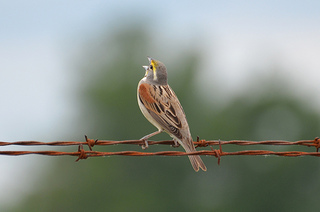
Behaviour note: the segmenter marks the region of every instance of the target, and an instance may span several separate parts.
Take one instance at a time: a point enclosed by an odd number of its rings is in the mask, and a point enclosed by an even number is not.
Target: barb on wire
[[[42,145],[53,146],[70,146],[74,145],[78,146],[78,151],[74,152],[52,151],[0,151],[0,155],[6,155],[15,156],[35,154],[37,155],[58,156],[66,155],[67,156],[76,156],[78,157],[76,161],[90,157],[109,156],[117,155],[130,156],[155,156],[159,155],[166,156],[175,156],[198,155],[214,156],[218,158],[218,165],[222,156],[251,155],[271,155],[295,157],[302,156],[313,156],[320,157],[318,150],[320,147],[320,140],[318,137],[313,140],[304,140],[292,142],[288,141],[273,140],[263,141],[249,141],[235,140],[229,141],[211,140],[213,141],[199,140],[199,136],[196,141],[193,143],[199,148],[210,146],[211,150],[205,150],[189,153],[177,151],[144,152],[134,151],[107,152],[93,151],[92,149],[94,145],[113,145],[124,144],[141,145],[145,141],[137,140],[111,141],[105,140],[98,140],[90,139],[85,136],[86,142],[74,141],[61,141],[49,142],[29,141],[7,142],[0,142],[0,146],[20,145],[21,146],[38,146]],[[297,145],[311,147],[315,147],[317,152],[290,151],[280,152],[264,150],[248,150],[232,152],[226,152],[222,151],[222,145]],[[149,145],[161,144],[166,145],[173,145],[174,141],[148,141]],[[85,151],[83,147],[85,145],[89,146],[90,151]],[[212,149],[213,145],[219,145],[219,149]]]

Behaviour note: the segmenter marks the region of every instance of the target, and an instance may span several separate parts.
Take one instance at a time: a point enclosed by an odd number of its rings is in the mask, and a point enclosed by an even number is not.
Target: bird
[[[149,122],[155,126],[158,130],[141,138],[144,143],[142,146],[143,149],[148,148],[148,139],[162,132],[168,133],[173,139],[175,146],[181,145],[187,153],[196,152],[185,113],[176,95],[169,85],[168,83],[166,66],[161,62],[148,56],[149,64],[148,66],[142,66],[145,70],[145,76],[139,81],[137,91],[137,98],[139,107],[142,113]],[[199,155],[188,155],[189,159],[194,170],[198,172],[200,167],[204,171],[208,170]]]

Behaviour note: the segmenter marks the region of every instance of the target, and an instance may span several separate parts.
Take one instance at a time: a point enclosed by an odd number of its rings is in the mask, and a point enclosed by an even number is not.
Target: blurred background
[[[84,141],[85,134],[94,139],[114,140],[137,139],[156,130],[140,113],[136,98],[136,89],[138,82],[144,75],[143,65],[148,65],[147,55],[166,63],[170,83],[179,98],[187,115],[193,138],[231,140],[288,140],[313,139],[320,134],[319,83],[320,71],[320,20],[320,1],[291,1],[287,0],[269,1],[151,1],[59,1],[19,0],[0,2],[0,98],[0,140],[5,141]],[[219,167],[215,157],[202,157],[209,171],[195,173],[186,157],[127,157],[117,156],[82,160],[76,163],[74,157],[28,156],[0,156],[0,211],[209,211],[314,211],[318,208],[320,163],[318,158],[307,157],[245,156],[223,157]],[[278,151],[315,151],[315,148],[270,146],[223,146],[223,151],[238,151],[248,149],[264,149]],[[0,151],[15,150],[52,150],[75,151],[76,147],[12,147],[1,147]],[[126,145],[111,147],[94,146],[94,150],[103,151],[142,150],[139,147]],[[147,151],[177,150],[167,146],[152,146]],[[153,138],[154,140],[171,139],[164,133]]]

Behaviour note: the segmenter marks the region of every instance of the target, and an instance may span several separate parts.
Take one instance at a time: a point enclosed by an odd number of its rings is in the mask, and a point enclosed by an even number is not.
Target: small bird
[[[164,131],[172,137],[175,143],[175,147],[180,145],[184,148],[187,153],[196,152],[184,111],[176,95],[167,82],[167,71],[165,65],[159,61],[148,57],[149,62],[149,66],[143,66],[146,72],[144,77],[140,81],[138,85],[137,94],[138,103],[141,111],[148,121],[154,125],[159,130],[140,138],[146,143],[141,147],[144,149],[148,147],[148,139],[153,136],[158,134]],[[199,171],[199,167],[204,171],[208,170],[199,155],[188,155],[193,168],[195,171]]]

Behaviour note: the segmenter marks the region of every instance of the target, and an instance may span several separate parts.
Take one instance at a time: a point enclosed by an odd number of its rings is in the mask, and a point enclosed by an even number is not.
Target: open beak
[[[149,66],[142,66],[147,72],[148,67]]]

